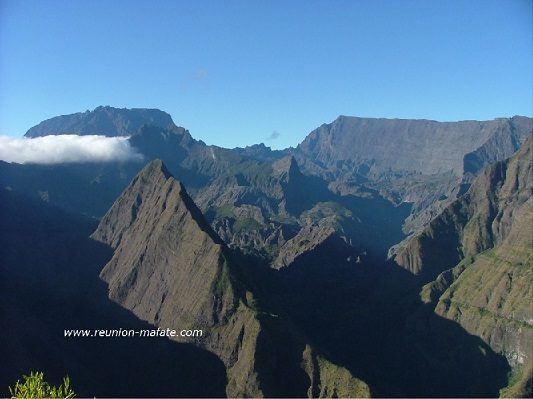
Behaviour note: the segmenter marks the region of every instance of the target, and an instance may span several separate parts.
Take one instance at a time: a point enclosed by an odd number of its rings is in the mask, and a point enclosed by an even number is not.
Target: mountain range
[[[3,286],[14,298],[31,291],[25,300],[9,300],[3,305],[10,326],[2,342],[15,366],[1,374],[12,379],[30,366],[50,370],[55,379],[68,370],[85,395],[130,396],[283,396],[287,397],[438,396],[531,396],[533,358],[532,265],[532,119],[518,116],[487,121],[439,122],[424,120],[379,119],[342,116],[312,131],[298,147],[275,151],[263,145],[226,149],[195,140],[186,129],[175,125],[170,115],[158,110],[99,107],[92,111],[52,118],[28,130],[27,138],[61,134],[125,136],[145,161],[43,165],[0,162],[1,209],[4,229],[0,233]],[[56,331],[74,325],[148,325],[165,328],[201,328],[206,334],[196,341],[162,340],[152,352],[149,342],[142,342],[123,375],[140,373],[135,364],[145,359],[160,359],[169,373],[180,370],[184,377],[174,384],[160,385],[166,375],[151,374],[139,379],[138,390],[109,382],[122,375],[111,367],[95,368],[96,353],[130,357],[127,343],[66,342]],[[197,355],[196,366],[184,373],[182,364]],[[26,349],[29,341],[55,352]],[[209,390],[203,367],[214,375]],[[63,303],[68,303],[66,316],[60,316]],[[38,306],[33,298],[44,298]]]

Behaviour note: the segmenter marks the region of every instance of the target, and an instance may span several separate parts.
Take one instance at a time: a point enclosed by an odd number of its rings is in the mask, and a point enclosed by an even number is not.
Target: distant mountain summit
[[[89,111],[59,116],[46,120],[31,128],[26,132],[25,136],[30,138],[51,135],[76,134],[77,135],[104,135],[109,137],[124,136],[130,136],[136,133],[143,125],[153,125],[165,128],[174,126],[174,123],[170,115],[158,109],[147,109],[143,108],[123,109],[115,108],[108,106],[100,106],[91,111]]]
[[[510,157],[533,132],[533,119],[521,116],[483,121],[472,120],[452,122],[440,122],[429,120],[362,118],[346,116],[341,116],[331,123],[322,125],[309,134],[293,152],[304,173],[319,175],[346,191],[362,186],[377,190],[383,195],[396,203],[407,202],[412,204],[412,213],[403,226],[406,232],[417,231],[435,217],[448,205],[466,191],[473,180],[486,166]]]
[[[505,159],[514,153],[531,133],[533,124],[533,119],[517,116],[510,118],[500,118],[489,121],[476,121],[440,122],[429,120],[366,118],[341,116],[329,124],[324,124],[309,134],[296,150],[297,156],[309,159],[314,166],[335,173],[344,170],[354,170],[364,175],[375,177],[385,174],[398,173],[416,173],[428,175],[452,171],[459,178],[465,171],[465,156],[481,149],[500,137],[498,149],[492,148],[499,153],[494,155],[486,151],[485,157],[488,163],[480,159],[476,160],[477,169],[482,168],[489,163]],[[471,170],[474,166],[474,162],[470,159],[469,166]]]

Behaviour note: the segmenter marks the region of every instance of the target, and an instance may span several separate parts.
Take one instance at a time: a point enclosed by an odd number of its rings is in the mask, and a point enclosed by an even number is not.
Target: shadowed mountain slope
[[[470,333],[479,336],[497,352],[503,354],[514,368],[515,380],[504,394],[514,396],[531,395],[533,376],[533,289],[531,285],[533,278],[533,169],[532,161],[533,139],[529,138],[512,158],[489,167],[476,179],[467,193],[449,207],[419,235],[411,239],[395,258],[397,264],[418,275],[424,281],[433,280],[421,289],[421,299],[438,314],[448,319],[456,321]]]
[[[0,393],[8,397],[8,389],[23,375],[36,370],[44,371],[47,380],[56,385],[68,374],[78,397],[188,397],[195,396],[222,397],[227,382],[223,363],[209,352],[188,344],[173,342],[165,338],[113,337],[65,337],[64,330],[73,329],[141,330],[154,328],[107,298],[105,286],[99,278],[100,269],[111,258],[111,248],[88,238],[95,227],[95,222],[62,211],[43,202],[30,199],[11,191],[0,190],[0,217],[2,224],[0,231],[0,286],[3,296],[0,306],[2,325],[0,332],[0,350],[2,357],[0,368]]]
[[[131,144],[149,161],[158,158],[188,187],[188,191],[204,212],[226,206],[255,205],[278,212],[271,199],[279,196],[266,178],[275,163],[290,153],[294,155],[303,174],[322,181],[321,185],[335,194],[363,197],[378,195],[397,205],[403,202],[411,203],[411,214],[406,218],[403,228],[406,233],[418,231],[468,188],[474,177],[487,165],[510,156],[533,130],[533,120],[523,117],[503,118],[487,121],[438,122],[425,120],[411,120],[340,117],[330,124],[325,124],[309,134],[296,149],[274,151],[263,145],[259,145],[231,150],[209,145],[193,139],[186,129],[175,126],[168,114],[157,110],[99,107],[93,111],[57,117],[31,128],[27,133],[28,137],[61,133],[119,135],[129,135]],[[25,193],[36,196],[48,192],[49,201],[60,206],[67,205],[71,210],[78,206],[80,212],[92,216],[101,217],[111,204],[104,189],[119,194],[141,168],[141,163],[129,163],[113,166],[121,170],[120,176],[102,164],[93,171],[93,165],[78,174],[84,182],[78,196],[85,199],[90,195],[100,200],[92,207],[53,185],[54,178],[62,173],[59,167],[53,175],[47,174],[45,167],[28,165],[14,169],[4,165],[2,185],[13,187],[18,184],[14,179],[15,174],[27,181]],[[276,227],[260,233],[266,237],[278,234]],[[44,170],[37,182],[32,177],[36,169]],[[233,242],[250,242],[249,238],[236,237]],[[310,192],[298,193],[299,199],[307,199]],[[293,213],[303,209],[280,207]],[[105,178],[107,186],[99,184],[100,177]],[[310,186],[311,178],[298,186]],[[70,196],[75,203],[71,204],[65,201]],[[233,236],[231,228],[224,234]],[[320,201],[330,201],[322,195]]]
[[[232,396],[301,396],[316,395],[367,396],[370,388],[345,369],[335,365],[312,349],[303,338],[279,317],[261,308],[261,302],[254,294],[250,271],[242,267],[237,256],[232,254],[213,231],[181,184],[172,177],[160,160],[148,164],[126,189],[100,223],[92,237],[109,245],[114,249],[114,255],[102,271],[101,276],[108,284],[110,298],[131,310],[140,318],[159,326],[178,329],[185,328],[204,329],[204,336],[195,343],[217,354],[226,366],[228,378],[227,393]]]
[[[143,166],[143,162],[126,162],[69,164],[41,165],[30,164],[24,165],[0,161],[0,187],[12,190],[30,197],[58,207],[68,212],[84,215],[88,217],[98,218],[104,215],[111,205],[138,170]]]

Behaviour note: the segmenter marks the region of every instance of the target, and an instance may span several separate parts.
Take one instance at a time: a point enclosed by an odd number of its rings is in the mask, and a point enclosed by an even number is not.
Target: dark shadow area
[[[337,196],[328,189],[328,183],[317,176],[309,175],[305,175],[298,173],[296,177],[295,181],[290,181],[282,184],[287,211],[291,214],[299,218],[303,212],[312,208],[319,202],[338,201]]]
[[[45,204],[2,190],[0,194],[0,287],[3,297],[0,307],[2,326],[0,330],[0,350],[3,355],[0,365],[0,392],[8,396],[8,386],[31,371],[43,371],[47,380],[58,385],[67,373],[78,397],[225,397],[226,376],[223,363],[214,355],[191,344],[176,343],[165,338],[101,337],[64,337],[64,329],[153,329],[154,327],[138,319],[131,313],[108,299],[106,286],[98,277],[100,270],[112,255],[111,248],[87,238],[95,226],[93,222],[65,213]]]
[[[412,205],[404,202],[400,205],[395,205],[389,201],[377,195],[372,198],[367,198],[350,195],[345,196],[339,196],[337,200],[340,204],[350,210],[356,218],[360,220],[360,224],[354,224],[350,232],[353,237],[354,244],[359,247],[366,250],[376,263],[383,262],[387,257],[388,249],[405,238],[405,234],[402,229],[405,220],[410,214]]]
[[[31,198],[49,203],[67,211],[85,215],[91,217],[102,217],[135,175],[141,170],[145,163],[140,161],[99,163],[71,163],[48,165],[7,163],[0,160],[0,187],[9,187],[15,192],[22,193]]]
[[[259,315],[263,327],[257,339],[256,358],[256,370],[260,379],[260,386],[266,397],[288,397],[303,398],[307,397],[307,390],[311,383],[310,379],[301,366],[302,354],[305,348],[304,341],[293,335],[291,331],[287,331],[287,323],[277,317],[271,317],[264,315]]]
[[[375,397],[495,397],[506,383],[509,367],[504,357],[495,353],[480,338],[470,335],[456,323],[437,316],[431,308],[421,303],[418,294],[424,281],[401,268],[379,262],[390,243],[402,236],[401,225],[409,210],[409,205],[395,207],[387,201],[344,196],[340,202],[362,220],[353,237],[365,246],[373,245],[376,256],[363,256],[337,236],[333,236],[279,271],[274,270],[263,260],[228,250],[232,272],[238,282],[235,288],[254,292],[262,324],[267,326],[257,339],[256,368],[264,394],[271,396],[301,397],[306,395],[310,382],[300,363],[306,341],[331,361],[346,368],[369,385]],[[97,275],[113,253],[110,248],[87,238],[96,226],[94,221],[66,213],[44,203],[0,189],[0,288],[4,296],[0,308],[3,327],[0,331],[0,347],[4,356],[0,368],[0,391],[7,395],[7,387],[29,371],[43,371],[50,383],[59,384],[63,376],[69,375],[78,396],[144,397],[225,396],[226,376],[224,366],[216,356],[189,344],[179,344],[163,338],[64,338],[64,329],[149,329],[154,328],[107,298],[107,288]],[[369,226],[381,226],[379,230],[371,230]]]
[[[347,368],[371,387],[373,396],[390,397],[498,397],[500,387],[505,386],[510,368],[505,358],[495,352],[479,338],[469,334],[458,324],[435,314],[432,309],[421,302],[418,295],[423,282],[403,269],[392,265],[352,264],[329,248],[324,248],[323,254],[311,253],[278,272],[271,289],[278,301],[273,305],[284,312],[310,340],[312,344],[332,361]]]

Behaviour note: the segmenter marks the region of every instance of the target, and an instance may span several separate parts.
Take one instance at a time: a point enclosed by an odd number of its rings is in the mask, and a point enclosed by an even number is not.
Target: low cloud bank
[[[109,137],[94,135],[79,136],[75,135],[51,135],[37,138],[16,138],[4,136],[0,136],[0,160],[24,164],[28,163],[43,164],[68,163],[97,162],[102,162],[136,160],[142,160],[142,156],[132,147],[126,137]]]

